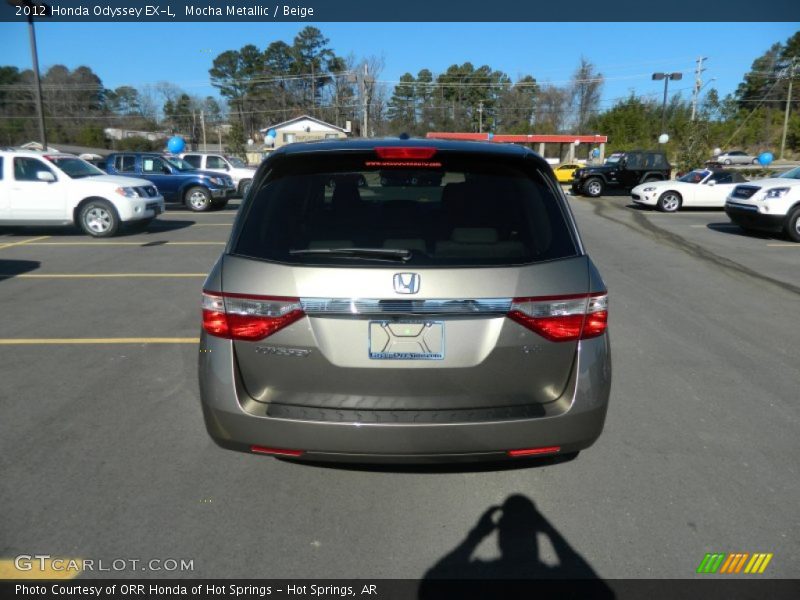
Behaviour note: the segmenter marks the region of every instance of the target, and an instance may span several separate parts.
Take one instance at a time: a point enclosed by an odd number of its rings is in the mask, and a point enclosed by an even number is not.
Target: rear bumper
[[[237,189],[234,185],[234,187],[219,188],[210,190],[212,197],[217,200],[226,200],[232,198],[236,193]]]
[[[767,214],[760,213],[756,205],[736,204],[729,202],[725,203],[725,211],[732,222],[745,228],[776,232],[782,230],[785,222],[785,215]]]
[[[252,445],[303,451],[303,460],[362,462],[415,463],[492,460],[507,458],[506,450],[559,446],[561,454],[575,452],[591,446],[602,432],[610,393],[611,367],[607,335],[581,342],[576,363],[567,386],[561,397],[552,403],[561,405],[543,417],[498,421],[446,423],[397,423],[327,422],[259,416],[251,411],[253,400],[246,396],[238,379],[231,342],[202,334],[199,367],[200,395],[207,431],[221,445],[247,449]]]

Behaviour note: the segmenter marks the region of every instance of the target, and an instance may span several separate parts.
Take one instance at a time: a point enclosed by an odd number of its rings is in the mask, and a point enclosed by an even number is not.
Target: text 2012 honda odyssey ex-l
[[[426,140],[382,139],[291,144],[274,152],[261,165],[236,220],[229,243],[204,284],[202,299],[203,328],[199,356],[200,392],[207,430],[221,445],[264,454],[313,460],[412,462],[491,459],[574,453],[591,445],[602,432],[611,380],[606,287],[582,245],[566,201],[547,163],[531,151],[514,145]]]

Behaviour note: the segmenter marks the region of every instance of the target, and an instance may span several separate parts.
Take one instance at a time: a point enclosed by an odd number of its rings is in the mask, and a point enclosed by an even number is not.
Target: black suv
[[[657,151],[636,151],[616,153],[609,156],[603,165],[589,166],[576,170],[571,187],[573,194],[584,194],[594,198],[603,194],[607,186],[614,186],[629,190],[641,183],[653,181],[666,180],[670,178],[671,167],[664,153]]]

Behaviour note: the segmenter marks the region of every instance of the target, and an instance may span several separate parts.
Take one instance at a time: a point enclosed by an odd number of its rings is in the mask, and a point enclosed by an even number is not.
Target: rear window
[[[382,265],[392,262],[418,266],[492,266],[526,264],[574,256],[578,251],[561,202],[542,173],[527,160],[464,154],[442,154],[407,169],[408,162],[394,161],[390,167],[372,154],[288,157],[275,162],[272,172],[247,205],[233,245],[234,254],[281,263],[341,266]]]

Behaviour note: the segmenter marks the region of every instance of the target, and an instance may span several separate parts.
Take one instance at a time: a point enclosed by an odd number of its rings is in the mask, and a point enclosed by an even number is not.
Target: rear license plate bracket
[[[382,320],[368,322],[368,346],[369,358],[375,360],[444,360],[444,321],[416,320]]]

